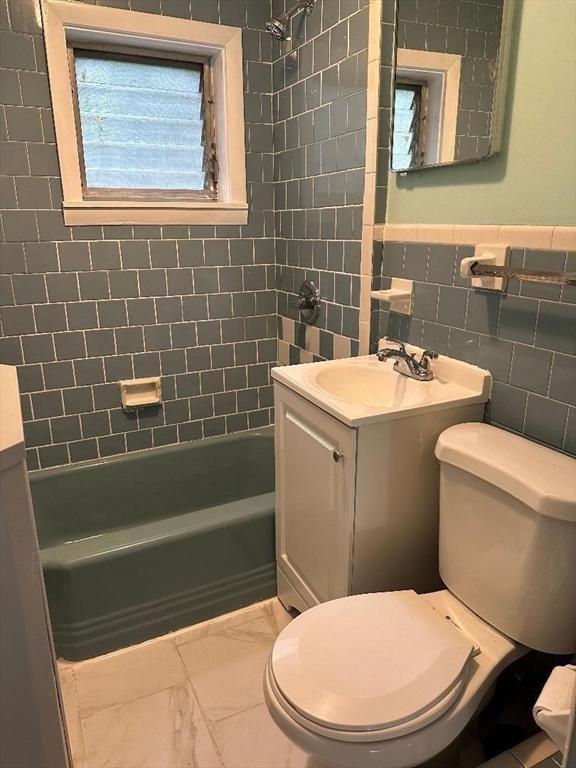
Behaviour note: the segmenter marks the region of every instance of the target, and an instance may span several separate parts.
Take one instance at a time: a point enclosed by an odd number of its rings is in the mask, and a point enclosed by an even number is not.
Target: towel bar
[[[470,265],[470,272],[476,277],[489,277],[512,278],[528,281],[536,282],[557,283],[571,285],[576,285],[576,272],[556,272],[545,270],[534,270],[505,266],[494,266],[476,261]]]

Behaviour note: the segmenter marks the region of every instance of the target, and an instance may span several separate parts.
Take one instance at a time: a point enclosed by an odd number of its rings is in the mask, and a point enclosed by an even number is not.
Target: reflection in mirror
[[[499,150],[513,0],[397,0],[397,40],[392,139],[391,167],[393,171],[411,171],[437,165],[476,161],[488,158]]]

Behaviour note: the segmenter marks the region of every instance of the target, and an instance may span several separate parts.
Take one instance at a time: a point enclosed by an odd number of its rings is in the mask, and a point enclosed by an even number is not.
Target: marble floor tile
[[[522,765],[514,757],[511,752],[506,752],[497,756],[482,764],[479,768],[522,768]]]
[[[192,689],[189,683],[184,683],[97,713],[82,720],[87,768],[222,768],[222,764],[202,716]]]
[[[562,768],[562,756],[559,752],[554,755],[539,763],[534,768]]]
[[[210,726],[213,736],[224,762],[226,768],[304,768],[307,764],[307,756],[287,739],[269,716],[265,703],[220,721]]]
[[[284,607],[280,601],[276,598],[274,598],[262,604],[262,609],[265,616],[271,625],[273,632],[277,635],[292,621],[293,617]]]
[[[555,754],[558,748],[554,744],[544,732],[540,732],[522,742],[518,745],[510,749],[511,752],[522,765],[525,768],[533,768],[539,763]]]
[[[158,639],[76,664],[74,670],[80,715],[84,718],[100,710],[137,699],[152,693],[175,686],[186,679],[186,672],[174,642]]]
[[[58,664],[58,674],[68,736],[73,765],[73,768],[84,768],[85,764],[84,748],[80,716],[73,668],[67,665],[62,665]]]
[[[172,640],[175,644],[179,646],[187,643],[222,631],[223,629],[240,625],[252,620],[261,618],[266,615],[265,612],[273,600],[267,600],[246,607],[208,620],[176,631],[164,636],[164,639]],[[276,598],[273,599],[278,602]]]
[[[265,616],[236,626],[225,626],[218,632],[178,647],[205,716],[210,721],[217,721],[263,702],[263,676],[266,662],[276,636]]]
[[[270,718],[263,702],[262,682],[265,665],[275,638],[292,618],[275,598],[156,639],[87,661],[59,663],[59,674],[75,768],[222,768],[222,761],[208,729],[212,724],[226,749],[228,768],[276,768],[298,768],[305,763],[305,756],[287,741]],[[258,746],[254,745],[254,728],[258,728]]]

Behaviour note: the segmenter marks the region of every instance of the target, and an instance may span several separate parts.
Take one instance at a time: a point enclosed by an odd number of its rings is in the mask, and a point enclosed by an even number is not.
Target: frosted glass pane
[[[418,105],[417,98],[417,92],[411,88],[404,88],[396,83],[394,106],[392,164],[393,170],[405,170],[414,165],[417,140],[416,132],[417,128],[416,114]]]
[[[177,66],[171,63],[106,59],[83,52],[76,52],[75,64],[86,181],[88,188],[187,189],[205,189],[201,74],[201,65]]]

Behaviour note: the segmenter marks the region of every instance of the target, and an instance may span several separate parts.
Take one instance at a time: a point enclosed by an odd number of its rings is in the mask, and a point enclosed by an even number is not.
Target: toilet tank
[[[440,516],[439,557],[441,578],[449,590],[476,614],[507,636],[535,650],[560,654],[576,652],[576,460],[526,439],[485,424],[472,423],[453,426],[441,434],[436,445],[436,455],[440,463]]]

